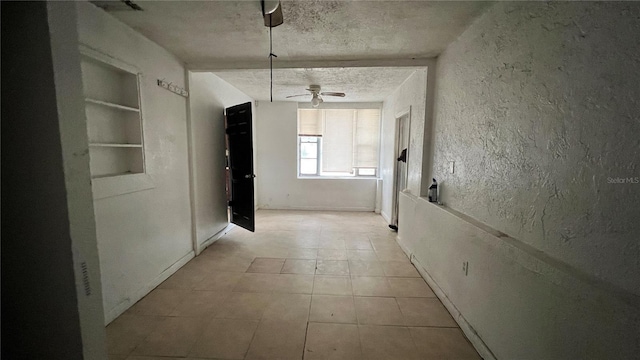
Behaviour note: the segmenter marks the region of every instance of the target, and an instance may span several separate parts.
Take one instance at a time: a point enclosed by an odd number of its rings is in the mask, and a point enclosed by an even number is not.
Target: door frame
[[[398,160],[397,160],[401,153],[400,144],[402,135],[400,125],[402,118],[406,117],[407,135],[407,149],[409,149],[411,134],[411,105],[409,107],[399,112],[395,116],[395,128],[394,147],[393,170],[392,210],[391,215],[391,225],[398,227],[399,200],[398,193],[399,192],[398,185]],[[405,177],[408,179],[409,160],[410,154],[409,150],[407,150],[407,161]]]

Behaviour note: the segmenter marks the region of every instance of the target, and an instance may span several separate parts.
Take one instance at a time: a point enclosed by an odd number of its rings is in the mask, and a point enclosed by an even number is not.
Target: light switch
[[[451,174],[453,174],[455,171],[455,161],[449,161],[449,169]]]

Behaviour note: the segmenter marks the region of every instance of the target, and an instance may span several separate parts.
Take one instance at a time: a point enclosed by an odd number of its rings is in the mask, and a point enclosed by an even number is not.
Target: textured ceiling
[[[313,84],[321,85],[322,91],[333,92],[346,92],[346,97],[324,97],[325,102],[381,102],[405,81],[416,69],[412,67],[387,67],[375,68],[360,67],[356,68],[325,68],[303,69],[275,69],[273,74],[274,82],[274,101],[311,101],[311,95],[287,100],[286,96],[309,93],[304,89]],[[269,85],[270,75],[269,70],[257,69],[259,70],[242,70],[216,71],[215,74],[256,100],[269,100]]]
[[[365,1],[331,0],[289,1],[283,0],[282,5],[284,24],[273,29],[273,52],[278,56],[274,61],[274,100],[285,100],[285,96],[303,93],[305,88],[312,84],[321,85],[324,91],[344,91],[348,95],[343,99],[326,97],[326,101],[381,101],[394,90],[414,71],[416,67],[394,67],[425,64],[413,61],[437,56],[488,6],[487,2],[375,0]],[[269,74],[268,70],[269,30],[263,24],[260,2],[256,0],[236,1],[137,1],[144,11],[110,11],[111,14],[182,59],[193,70],[210,70],[256,100],[269,100]],[[241,71],[219,69],[254,69]],[[291,100],[305,101],[305,97]]]
[[[273,49],[279,61],[327,60],[398,59],[420,58],[437,56],[487,7],[486,2],[426,1],[343,1],[314,0],[310,1],[281,1],[284,19],[284,24],[273,29]],[[256,61],[265,61],[269,53],[268,28],[263,25],[260,2],[256,0],[239,1],[137,1],[144,11],[112,11],[111,14],[170,51],[188,64],[203,64]]]

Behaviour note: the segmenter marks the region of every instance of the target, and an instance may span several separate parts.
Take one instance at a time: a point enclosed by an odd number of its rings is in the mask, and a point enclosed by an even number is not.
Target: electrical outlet
[[[468,275],[469,265],[468,261],[464,261],[463,263],[463,267],[462,269],[466,277]]]
[[[455,170],[455,161],[449,161],[449,170],[451,174],[454,174]]]

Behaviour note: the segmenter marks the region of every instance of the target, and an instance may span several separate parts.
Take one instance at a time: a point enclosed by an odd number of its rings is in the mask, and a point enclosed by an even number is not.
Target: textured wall
[[[438,60],[436,96],[434,174],[443,182],[443,200],[450,206],[583,271],[590,273],[640,296],[640,207],[640,183],[612,184],[610,178],[633,178],[639,181],[640,137],[640,4],[631,2],[621,3],[566,2],[558,3],[526,3],[498,3],[491,8],[452,44]],[[448,173],[449,160],[455,160],[455,174]]]

